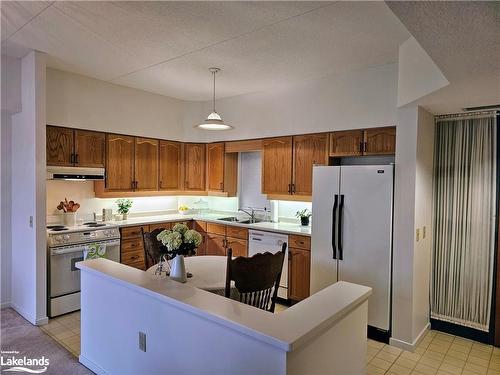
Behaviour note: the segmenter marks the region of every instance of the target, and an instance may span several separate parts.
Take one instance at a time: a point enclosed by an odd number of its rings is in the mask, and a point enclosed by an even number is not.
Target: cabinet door
[[[207,145],[207,191],[224,191],[224,143],[214,143]]]
[[[364,133],[363,130],[352,130],[348,131],[341,131],[330,133],[330,148],[329,152],[330,156],[334,157],[351,156],[358,156],[362,155],[364,137],[363,136]]]
[[[224,256],[226,255],[225,242],[225,236],[221,235],[213,234],[207,234],[206,239],[207,239],[206,244],[206,255],[213,255]]]
[[[207,236],[206,234],[202,234],[202,242],[198,247],[196,253],[196,255],[200,256],[207,255],[206,251],[207,245]]]
[[[106,156],[106,190],[125,191],[129,191],[133,190],[134,172],[134,137],[120,135],[108,134],[106,136]]]
[[[310,294],[310,251],[301,249],[289,248],[289,254],[288,258],[289,264],[289,298],[298,301],[307,298]]]
[[[227,237],[227,247],[232,249],[232,256],[236,257],[237,256],[247,257],[248,255],[248,241],[246,240],[241,239],[233,237]]]
[[[105,163],[105,134],[100,132],[79,130],[75,130],[75,165],[82,167],[104,167]]]
[[[278,138],[263,139],[262,143],[262,192],[265,194],[290,194],[291,190],[292,172],[292,137],[282,137]]]
[[[205,178],[206,156],[206,144],[197,144],[189,143],[185,145],[185,156],[184,160],[185,166],[185,190],[198,191],[205,191]]]
[[[305,195],[312,195],[312,179],[313,165],[328,165],[328,134],[312,134],[310,135],[293,136],[293,180],[292,191],[294,194]]]
[[[365,142],[366,142],[364,155],[391,155],[395,154],[396,140],[396,127],[386,127],[384,128],[367,129],[365,132]]]
[[[58,166],[73,166],[74,134],[73,129],[63,128],[50,126],[46,126],[46,157],[47,165]]]
[[[159,141],[154,139],[136,137],[135,142],[135,190],[158,190],[158,155]]]
[[[181,178],[182,168],[182,144],[178,142],[164,141],[160,141],[159,162],[159,188],[162,190],[181,190],[182,188]]]

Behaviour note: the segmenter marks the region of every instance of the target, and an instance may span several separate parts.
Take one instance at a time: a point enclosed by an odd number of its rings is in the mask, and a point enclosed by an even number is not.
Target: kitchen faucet
[[[241,211],[245,213],[250,216],[250,219],[251,223],[255,223],[256,219],[255,218],[255,212],[258,211],[267,212],[267,210],[265,209],[255,209],[251,207],[249,207],[246,209],[239,208],[238,211]]]

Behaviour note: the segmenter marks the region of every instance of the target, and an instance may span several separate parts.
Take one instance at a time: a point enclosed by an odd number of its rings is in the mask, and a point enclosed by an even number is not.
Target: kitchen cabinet
[[[195,254],[201,256],[203,255],[207,255],[206,253],[207,241],[207,235],[206,231],[207,227],[207,222],[196,220],[194,220],[192,225],[193,229],[199,232],[202,236],[202,242],[198,248],[197,250],[197,254]]]
[[[104,167],[105,149],[105,134],[100,132],[81,130],[76,130],[62,127],[46,126],[46,159],[47,165],[54,166]]]
[[[135,185],[134,170],[135,138],[130,136],[107,134],[106,137],[106,174],[105,189],[113,191],[132,191]]]
[[[331,133],[330,138],[329,155],[332,157],[359,156],[372,155],[395,155],[396,127],[382,127],[363,130],[358,130],[340,131]]]
[[[359,156],[363,155],[364,135],[364,130],[348,130],[346,131],[340,131],[334,132],[330,134],[330,138],[329,155],[332,157]]]
[[[288,251],[289,273],[288,290],[289,298],[295,301],[299,301],[306,298],[310,295],[310,250],[299,249],[290,247]]]
[[[303,195],[312,195],[312,181],[313,165],[328,165],[328,134],[308,134],[310,135],[293,136],[293,167],[292,194]]]
[[[232,248],[233,252],[233,256],[248,256],[248,228],[240,227],[229,225],[225,225],[214,223],[207,223],[207,236],[206,255],[227,255],[226,249]]]
[[[158,190],[158,158],[159,140],[154,139],[135,137],[134,170],[134,190]]]
[[[378,128],[370,129],[365,130],[365,138],[364,155],[391,155],[395,154],[396,142],[396,127],[386,127],[382,128]]]
[[[121,235],[121,244],[120,249],[121,259],[121,263],[125,264],[129,266],[143,270],[145,270],[145,253],[143,241],[142,232],[149,232],[150,229],[148,225],[141,226],[125,227],[120,229]]]
[[[158,223],[150,224],[149,227],[149,232],[151,232],[156,229],[163,229],[170,230],[171,228],[171,223],[169,222],[166,222],[162,223]]]
[[[187,143],[184,145],[185,153],[184,157],[185,173],[184,189],[190,191],[205,191],[205,185],[206,151],[206,144]]]
[[[262,142],[262,194],[268,194],[285,195],[291,193],[292,169],[292,156],[293,138],[291,137],[283,137],[264,139]]]
[[[237,173],[238,153],[225,153],[225,143],[213,143],[207,145],[207,189],[208,193],[217,193],[217,195],[232,196],[236,196],[237,190]]]
[[[225,245],[226,241],[226,237],[223,235],[215,234],[211,233],[207,233],[206,238],[206,255],[210,255],[225,256],[226,254],[226,247]]]
[[[183,145],[179,142],[165,141],[161,140],[159,144],[159,190],[182,190],[182,159]]]

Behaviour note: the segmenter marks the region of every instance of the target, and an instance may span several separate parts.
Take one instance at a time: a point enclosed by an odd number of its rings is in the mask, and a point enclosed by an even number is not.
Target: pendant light
[[[215,76],[221,69],[214,67],[209,69],[213,76],[213,111],[208,116],[204,122],[194,127],[206,130],[228,130],[234,128],[230,125],[225,124],[221,116],[216,112],[215,105]]]

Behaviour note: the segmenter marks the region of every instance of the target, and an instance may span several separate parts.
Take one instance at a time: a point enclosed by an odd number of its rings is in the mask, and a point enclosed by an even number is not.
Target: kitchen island
[[[167,279],[155,278],[143,271],[103,259],[80,262],[76,265],[81,271],[81,349],[80,362],[98,374],[120,374],[133,373],[156,374],[164,373],[187,374],[199,373],[212,374],[360,374],[364,373],[366,349],[367,301],[372,289],[342,281],[330,286],[281,313],[273,314],[194,287]]]

